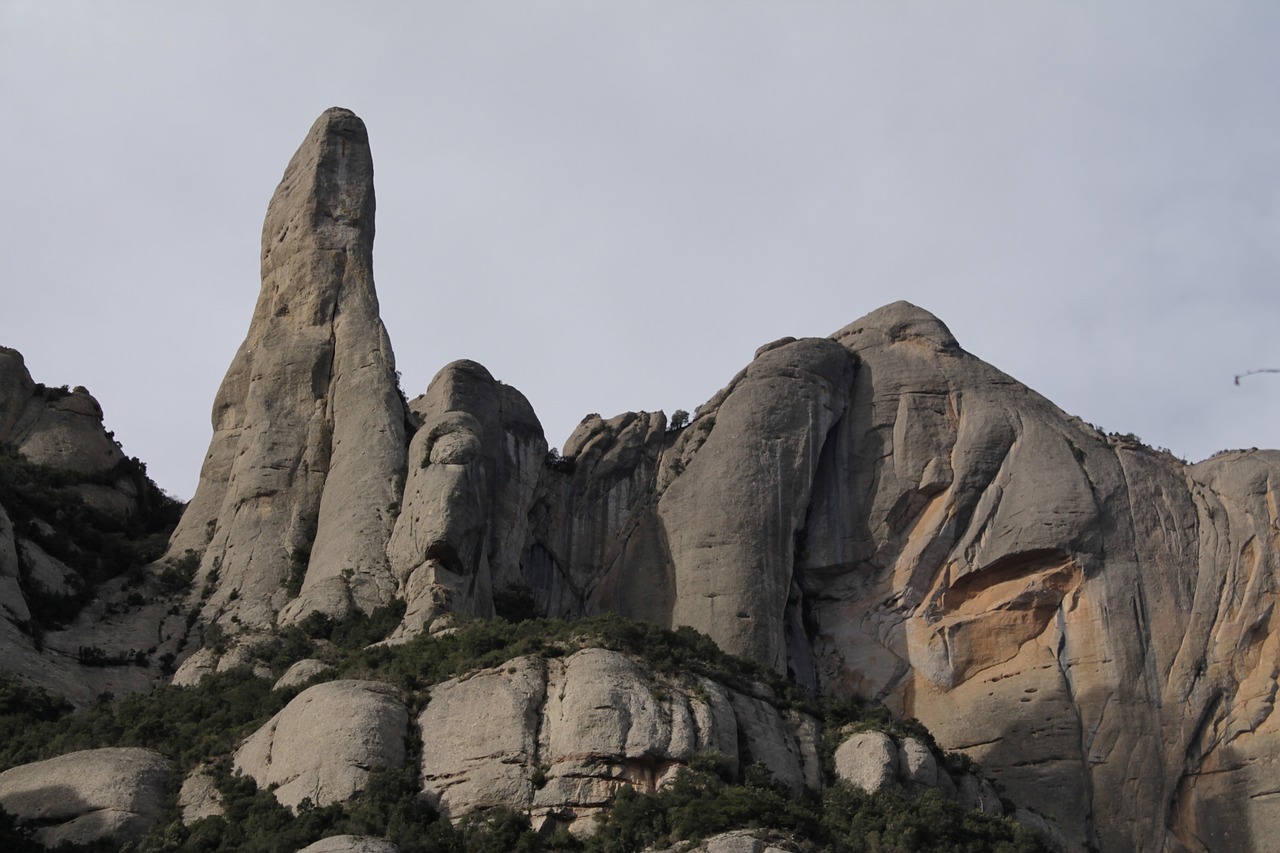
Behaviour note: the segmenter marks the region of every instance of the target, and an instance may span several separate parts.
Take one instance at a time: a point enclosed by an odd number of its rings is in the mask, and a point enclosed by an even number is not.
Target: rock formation
[[[408,476],[388,554],[407,606],[404,634],[416,633],[442,613],[457,612],[493,616],[493,586],[495,578],[508,584],[522,582],[521,565],[526,545],[529,515],[548,450],[540,425],[527,400],[516,390],[495,381],[485,368],[467,360],[446,365],[434,378],[425,394],[409,404],[421,424],[410,442]]]
[[[546,475],[541,501],[553,510],[530,515],[524,577],[551,610],[569,615],[613,609],[668,625],[691,624],[728,650],[780,667],[824,693],[877,700],[927,723],[947,748],[969,751],[1002,784],[1060,827],[1070,849],[1263,849],[1280,818],[1266,794],[1276,734],[1271,714],[1277,665],[1270,580],[1275,562],[1277,452],[1230,453],[1192,467],[1129,439],[1105,436],[961,349],[942,322],[917,307],[897,302],[822,340],[773,344],[675,436],[657,434],[644,414],[586,421],[571,442],[570,476]],[[608,591],[640,585],[651,592],[615,598]]]
[[[102,427],[103,412],[96,399],[84,388],[48,388],[33,381],[19,352],[0,346],[0,442],[12,447],[30,462],[85,476],[108,473],[126,458]]]
[[[624,783],[645,791],[653,791],[700,752],[722,754],[733,768],[758,760],[780,781],[797,790],[821,787],[816,748],[817,729],[810,718],[782,715],[773,705],[704,678],[658,679],[626,655],[602,649],[584,649],[565,659],[524,658],[436,686],[418,722],[423,735],[422,775],[425,793],[443,813],[455,817],[496,804],[530,812],[540,821],[569,826],[600,813]]]
[[[322,115],[287,168],[263,225],[262,288],[250,329],[214,401],[214,433],[197,492],[170,543],[170,559],[199,554],[199,575],[186,603],[231,646],[199,650],[179,673],[182,681],[248,661],[248,642],[316,612],[335,617],[403,600],[406,613],[395,639],[443,629],[454,616],[490,616],[513,605],[567,618],[607,612],[707,633],[723,648],[783,672],[814,693],[863,698],[924,721],[945,748],[971,754],[1059,846],[1072,851],[1269,850],[1280,825],[1274,756],[1280,752],[1280,723],[1273,714],[1280,657],[1274,597],[1280,511],[1280,451],[1232,452],[1190,466],[1126,436],[1105,435],[964,350],[940,320],[910,303],[892,303],[824,338],[784,339],[766,346],[680,429],[658,412],[587,417],[555,457],[526,398],[471,361],[448,364],[410,408],[401,396],[372,281],[373,193],[368,137],[358,117],[337,108]],[[661,700],[628,664],[585,653],[565,661],[527,661],[440,686],[418,721],[425,731],[424,786],[446,811],[495,800],[549,815],[600,808],[620,779],[654,781],[697,746],[747,738],[753,755],[793,784],[808,784],[810,735],[746,696],[673,685]],[[100,478],[121,459],[88,392],[39,390],[14,351],[0,349],[0,440],[32,459]],[[30,617],[28,583],[75,584],[0,505],[0,643]],[[868,785],[921,785],[932,771],[916,747],[878,743],[898,763]],[[157,632],[154,614],[116,620],[119,636]],[[34,673],[43,658],[27,649],[14,668]],[[990,791],[962,791],[956,796],[989,803]],[[84,491],[104,507],[116,497]]]
[[[397,769],[405,764],[404,740],[408,729],[408,713],[396,689],[380,682],[342,680],[319,684],[302,692],[284,709],[245,741],[233,757],[237,772],[253,777],[260,787],[272,789],[277,801],[293,810],[305,799],[318,806],[345,801],[363,789],[372,768]]]
[[[108,748],[69,753],[59,757],[14,768],[0,774],[0,806],[21,820],[34,822],[41,826],[36,837],[41,844],[51,848],[63,843],[86,844],[102,839],[122,843],[140,840],[159,813],[167,779],[172,769],[170,762],[159,754],[145,749]]]
[[[19,352],[0,346],[0,644],[6,669],[82,704],[105,691],[122,693],[149,689],[161,674],[131,665],[173,650],[179,633],[174,625],[164,625],[170,601],[141,606],[129,592],[154,574],[144,564],[157,556],[182,507],[148,480],[143,463],[126,456],[112,434],[104,429],[102,409],[85,388],[50,388],[33,380]]]
[[[405,460],[405,414],[388,337],[379,317],[372,273],[374,222],[373,168],[365,126],[352,112],[334,108],[322,114],[290,162],[268,208],[262,234],[262,285],[250,328],[218,392],[213,411],[214,433],[196,492],[171,543],[171,554],[202,553],[199,579],[215,588],[204,610],[217,624],[267,628],[283,610],[286,622],[316,611],[335,616],[388,603],[397,589],[385,553],[403,487]]]

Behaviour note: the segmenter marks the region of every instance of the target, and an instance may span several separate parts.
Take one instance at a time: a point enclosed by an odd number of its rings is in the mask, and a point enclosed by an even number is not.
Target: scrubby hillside
[[[943,755],[923,728],[854,703],[810,702],[790,683],[742,659],[731,658],[691,630],[672,632],[612,617],[575,622],[477,622],[394,646],[368,646],[399,614],[379,614],[379,618],[311,619],[254,648],[254,665],[210,676],[194,687],[171,687],[98,704],[81,712],[11,679],[0,680],[0,801],[39,829],[0,828],[13,851],[34,842],[79,842],[77,849],[292,851],[331,835],[385,838],[401,851],[526,850],[636,851],[693,843],[741,828],[786,850],[840,851],[933,849],[1027,851],[1042,849],[1029,833],[1000,814],[1002,806],[962,757]],[[915,756],[906,776],[897,756],[849,769],[836,751],[843,743],[872,732]],[[528,732],[503,717],[505,692],[495,683],[517,684],[538,671],[551,680],[525,697],[545,704]],[[89,842],[109,810],[127,814],[104,840]],[[50,808],[50,785],[79,792],[72,802]],[[859,771],[885,777],[879,786],[839,780]],[[316,673],[297,684],[276,676],[298,672],[302,661]],[[124,765],[113,785],[83,779]]]

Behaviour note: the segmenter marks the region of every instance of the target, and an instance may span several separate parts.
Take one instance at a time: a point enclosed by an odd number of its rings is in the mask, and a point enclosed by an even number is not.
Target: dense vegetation
[[[919,850],[1024,853],[1041,849],[1028,833],[1006,820],[968,812],[932,793],[911,800],[897,793],[869,795],[844,784],[831,784],[824,795],[795,796],[774,784],[761,765],[749,765],[733,777],[715,755],[700,756],[669,785],[651,795],[623,789],[612,812],[592,838],[580,841],[561,831],[548,837],[532,832],[527,816],[502,808],[474,814],[454,825],[439,818],[419,796],[416,761],[421,745],[411,740],[405,770],[376,769],[363,796],[348,804],[300,808],[295,816],[248,778],[232,775],[229,757],[237,743],[286,705],[303,687],[272,691],[272,682],[243,668],[207,677],[195,687],[162,687],[150,694],[107,700],[73,714],[69,704],[0,675],[0,769],[76,750],[110,745],[149,747],[172,757],[180,767],[163,815],[137,850],[158,853],[217,851],[288,853],[330,834],[356,834],[389,838],[405,853],[482,853],[502,851],[618,853],[693,841],[735,828],[764,828],[799,842],[796,849],[821,853],[894,853]],[[262,642],[252,650],[276,674],[301,657],[325,657],[335,668],[323,678],[363,677],[392,682],[425,703],[425,687],[453,676],[528,654],[561,656],[583,647],[602,647],[636,655],[658,675],[701,674],[740,689],[821,715],[830,732],[852,723],[931,739],[918,723],[891,720],[884,711],[848,703],[813,703],[794,686],[771,671],[721,652],[710,639],[690,629],[669,631],[611,616],[580,620],[475,621],[445,635],[421,635],[402,645],[367,647],[398,624],[402,606],[337,621],[317,615]],[[175,800],[179,778],[200,765],[217,781],[226,814],[183,825]],[[0,812],[0,850],[31,850],[30,833]],[[95,845],[74,850],[109,850],[111,846]]]
[[[141,568],[162,555],[184,506],[156,486],[147,475],[145,465],[135,458],[123,458],[112,470],[87,477],[29,462],[11,446],[0,442],[0,504],[8,514],[18,536],[29,541],[76,572],[80,582],[68,595],[44,590],[40,584],[30,582],[28,566],[19,549],[19,568],[23,575],[24,594],[35,624],[24,626],[37,637],[40,631],[65,626],[93,596],[97,585],[125,574],[141,583]],[[86,486],[113,486],[124,483],[137,497],[135,510],[126,519],[103,512],[86,503],[77,489]]]

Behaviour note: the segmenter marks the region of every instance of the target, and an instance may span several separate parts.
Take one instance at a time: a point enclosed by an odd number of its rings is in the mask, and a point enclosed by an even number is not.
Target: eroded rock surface
[[[196,493],[171,544],[171,554],[191,549],[203,554],[199,580],[216,588],[205,607],[227,630],[270,626],[283,609],[286,622],[316,611],[339,617],[354,607],[367,611],[390,601],[397,587],[385,554],[405,477],[405,414],[389,340],[379,316],[372,272],[374,225],[373,167],[365,126],[351,111],[333,108],[319,118],[289,164],[269,206],[262,235],[262,286],[248,333],[224,379],[213,406],[213,436]],[[292,601],[290,583],[302,587]]]
[[[383,839],[367,836],[339,835],[329,837],[316,842],[302,849],[297,853],[398,853],[399,848],[394,844]]]
[[[518,658],[503,666],[437,685],[418,721],[423,737],[422,775],[425,794],[446,814],[455,818],[477,809],[499,805],[532,812],[538,821],[569,825],[603,811],[624,783],[651,792],[699,753],[718,752],[735,768],[742,762],[760,761],[779,779],[798,786],[817,777],[815,734],[808,718],[785,718],[772,706],[706,679],[657,677],[624,654],[595,648],[582,650],[564,659]]]
[[[378,768],[396,769],[405,766],[404,740],[408,730],[408,713],[397,689],[379,682],[344,680],[319,684],[300,693],[285,708],[245,741],[233,756],[236,771],[252,777],[260,787],[277,786],[272,793],[281,804],[294,810],[306,798],[318,807],[346,800],[364,788],[371,770]]]
[[[451,612],[493,616],[493,585],[523,582],[522,562],[529,544],[531,508],[543,475],[547,449],[540,424],[527,400],[515,389],[497,382],[482,365],[458,360],[438,372],[425,394],[410,405],[421,423],[410,444],[408,476],[401,511],[387,552],[407,606],[403,634],[417,633],[443,613]]]
[[[48,388],[33,381],[19,352],[0,345],[0,442],[10,445],[31,462],[80,475],[98,475],[108,473],[125,459],[123,452],[103,427],[103,412],[97,400],[82,386],[71,389]]]
[[[106,838],[121,844],[141,840],[160,811],[167,779],[173,768],[167,758],[150,750],[131,748],[106,748],[75,752],[47,760],[19,766],[0,773],[0,806],[22,821],[38,823],[37,840],[48,848],[65,842],[83,844]]]

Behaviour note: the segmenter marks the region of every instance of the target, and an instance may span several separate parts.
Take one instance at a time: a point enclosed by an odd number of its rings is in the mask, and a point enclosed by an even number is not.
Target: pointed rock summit
[[[369,610],[390,600],[396,587],[385,554],[405,473],[405,412],[388,335],[380,319],[372,272],[375,206],[372,161],[365,124],[349,110],[332,108],[320,116],[289,163],[269,206],[263,228],[261,256],[262,284],[249,331],[222,383],[213,407],[213,436],[196,493],[171,544],[171,554],[201,553],[200,583],[213,591],[204,607],[205,619],[226,625],[234,617],[242,627],[267,627],[282,610],[287,621],[318,611],[338,617],[354,607]]]

